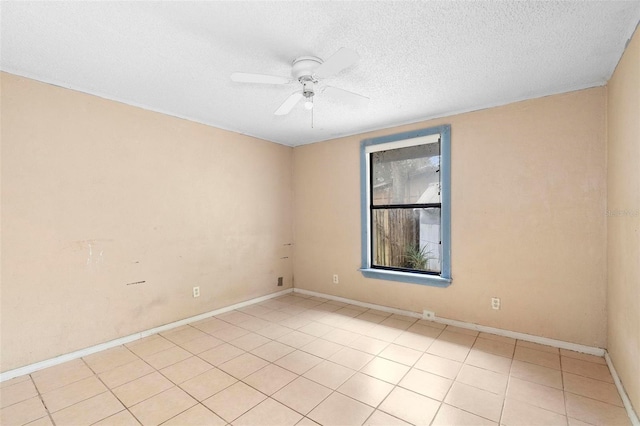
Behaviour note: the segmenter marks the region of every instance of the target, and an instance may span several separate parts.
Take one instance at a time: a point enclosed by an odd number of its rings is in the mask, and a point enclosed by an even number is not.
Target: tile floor
[[[289,294],[37,372],[0,383],[0,424],[5,425],[290,425],[571,425],[626,425],[630,423],[603,358],[438,324],[304,295]]]

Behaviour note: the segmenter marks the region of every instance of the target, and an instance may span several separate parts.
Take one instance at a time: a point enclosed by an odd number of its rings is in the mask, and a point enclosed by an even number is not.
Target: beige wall
[[[640,413],[640,35],[637,31],[632,42],[627,48],[608,86],[608,190],[607,207],[610,215],[607,220],[608,240],[608,350],[619,375],[636,411]]]
[[[294,148],[295,287],[420,312],[425,308],[435,311],[438,316],[604,348],[606,341],[606,185],[605,87],[547,97],[397,128]],[[452,285],[445,289],[418,285],[362,278],[360,271],[360,210],[359,143],[362,139],[447,123],[452,125]],[[494,296],[502,298],[502,309],[496,312],[490,308],[490,298]],[[331,275],[339,274],[340,284],[331,284]]]
[[[285,276],[285,288],[291,287],[291,261],[280,257],[290,256],[291,218],[291,148],[221,130],[3,73],[1,77],[2,199],[2,240],[1,371],[5,371],[275,291],[278,276]],[[191,298],[192,286],[201,286],[201,298]],[[146,283],[126,285],[140,280]]]

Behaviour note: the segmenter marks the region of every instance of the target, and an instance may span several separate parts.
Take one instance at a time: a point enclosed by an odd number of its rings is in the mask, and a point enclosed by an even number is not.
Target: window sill
[[[448,287],[451,283],[453,279],[432,275],[418,274],[405,272],[393,271],[369,268],[362,268],[359,269],[366,278],[369,278],[403,282],[438,287]]]

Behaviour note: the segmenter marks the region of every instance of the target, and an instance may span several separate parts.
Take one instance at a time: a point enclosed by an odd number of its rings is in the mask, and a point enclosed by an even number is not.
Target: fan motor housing
[[[293,61],[292,68],[292,75],[299,81],[304,84],[305,79],[307,81],[317,82],[312,76],[315,71],[323,62],[320,58],[312,56],[302,56]]]

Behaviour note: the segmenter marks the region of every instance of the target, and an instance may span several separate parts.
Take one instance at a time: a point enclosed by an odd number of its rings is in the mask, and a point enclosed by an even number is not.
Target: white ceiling
[[[293,146],[551,94],[602,85],[609,79],[640,17],[640,1],[405,2],[238,2],[1,2],[1,67],[4,71],[245,134]],[[354,48],[362,58],[357,64],[322,82],[370,97],[367,107],[339,104],[328,96],[316,95],[312,129],[310,112],[299,105],[287,116],[274,116],[273,111],[299,87],[232,83],[229,76],[235,71],[290,76],[292,60],[301,55],[313,55],[326,59],[342,47]]]

